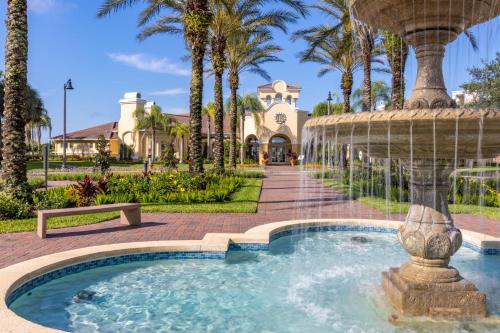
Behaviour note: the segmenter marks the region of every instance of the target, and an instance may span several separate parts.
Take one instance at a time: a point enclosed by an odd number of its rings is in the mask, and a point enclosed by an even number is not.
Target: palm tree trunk
[[[231,94],[230,119],[230,127],[231,131],[230,136],[229,161],[229,166],[232,168],[236,168],[236,153],[237,119],[238,115],[237,110],[237,91],[239,83],[239,78],[237,73],[230,73],[230,77],[229,81]]]
[[[28,39],[27,6],[27,0],[7,0],[7,9],[5,57],[4,96],[4,120],[2,125],[3,143],[2,177],[5,191],[17,197],[31,200],[31,191],[27,181],[27,169],[25,135],[25,128],[26,124],[24,116],[26,107],[27,81]]]
[[[184,151],[184,137],[181,137],[180,140],[180,148],[179,163],[183,163]]]
[[[211,22],[212,16],[209,9],[208,0],[188,0],[186,6],[183,19],[184,23],[184,34],[191,51],[192,67],[192,71],[190,87],[190,126],[189,139],[190,143],[189,156],[189,171],[199,173],[203,173],[202,137],[201,139],[202,121],[202,105],[203,83],[203,60],[205,54],[209,27]]]
[[[394,35],[393,40],[391,54],[392,55],[389,60],[392,72],[392,110],[402,109],[404,106],[404,97],[405,83],[404,76],[405,66],[408,54],[408,47],[406,43],[398,36]]]
[[[211,120],[209,115],[207,115],[207,153],[207,159],[211,159],[212,152],[211,147]]]
[[[350,97],[352,93],[353,80],[353,76],[352,72],[348,71],[345,73],[343,73],[341,81],[341,85],[343,93],[343,113],[347,113],[350,112]]]
[[[214,154],[214,165],[216,172],[222,173],[224,170],[224,117],[223,102],[222,81],[222,77],[223,73],[220,71],[216,71],[215,76],[214,94],[215,106],[215,131]]]
[[[240,163],[244,163],[245,159],[245,138],[244,134],[245,116],[245,112],[243,106],[241,112],[240,131]]]
[[[152,133],[152,143],[151,156],[151,160],[153,164],[155,160],[156,150],[156,132],[154,127],[153,126]]]
[[[214,36],[212,40],[212,65],[214,69],[215,76],[214,93],[214,106],[215,110],[214,121],[215,132],[214,153],[214,165],[216,172],[220,173],[224,172],[224,116],[223,93],[222,79],[226,64],[225,52],[226,44],[226,40],[225,36],[219,34]]]
[[[371,62],[373,47],[371,35],[369,33],[365,33],[365,34],[362,38],[361,44],[362,50],[364,76],[363,83],[363,96],[362,111],[365,112],[370,111],[372,103],[371,72]]]
[[[40,125],[37,128],[37,152],[39,156],[41,153],[41,143],[42,129]]]

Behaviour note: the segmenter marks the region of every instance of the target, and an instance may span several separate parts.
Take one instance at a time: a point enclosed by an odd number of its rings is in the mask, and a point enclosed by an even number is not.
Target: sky
[[[29,0],[29,47],[28,78],[31,85],[38,90],[52,119],[54,136],[62,132],[63,86],[68,78],[72,79],[75,90],[68,92],[68,132],[112,121],[118,121],[120,114],[118,101],[125,92],[139,91],[147,101],[154,101],[161,106],[165,113],[189,113],[188,105],[190,73],[190,63],[185,60],[187,54],[182,36],[159,35],[142,42],[137,40],[137,17],[143,6],[138,5],[103,18],[96,18],[96,14],[103,0]],[[303,42],[292,42],[289,35],[276,31],[273,41],[284,49],[279,55],[283,62],[264,64],[273,81],[280,79],[303,87],[298,103],[300,109],[312,111],[314,105],[326,99],[329,89],[340,97],[340,74],[334,72],[318,78],[319,65],[311,63],[301,64],[296,54],[305,48]],[[481,59],[491,60],[500,49],[500,17],[472,29],[479,42],[479,51],[474,51],[463,35],[448,46],[444,64],[445,79],[449,92],[459,89],[460,85],[469,79],[467,68],[481,63]],[[258,85],[268,83],[262,77],[244,72],[241,77],[240,94],[254,93]],[[289,33],[328,20],[321,14],[313,12],[306,18],[289,27]],[[406,69],[407,95],[411,92],[416,75],[416,59],[411,51]],[[204,104],[213,99],[213,78],[205,79]],[[5,25],[0,25],[0,50],[5,48]],[[355,74],[354,90],[362,85],[362,71]],[[390,81],[390,75],[374,73],[372,79]],[[0,1],[0,16],[5,17],[6,1]],[[224,98],[228,97],[229,93],[225,79]],[[0,68],[3,68],[4,56],[2,51],[0,57]]]

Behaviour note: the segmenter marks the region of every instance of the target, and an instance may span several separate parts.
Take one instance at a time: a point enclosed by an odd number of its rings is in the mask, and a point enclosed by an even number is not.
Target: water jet
[[[336,144],[349,144],[367,154],[372,158],[399,159],[411,173],[411,204],[405,223],[398,230],[398,240],[411,257],[408,263],[383,273],[382,286],[392,305],[404,315],[441,317],[467,319],[486,316],[486,295],[477,290],[474,284],[462,278],[457,270],[449,265],[450,257],[462,246],[462,233],[455,227],[448,209],[447,196],[451,174],[456,166],[456,159],[494,158],[500,154],[500,110],[479,110],[457,109],[454,101],[447,93],[442,72],[442,62],[446,45],[471,26],[484,22],[500,14],[500,2],[484,0],[469,1],[449,0],[351,0],[350,5],[355,18],[375,28],[401,35],[407,43],[415,49],[418,65],[417,78],[413,94],[406,102],[403,110],[368,113],[356,113],[310,119],[305,125],[305,131],[324,133],[330,138],[335,137]]]

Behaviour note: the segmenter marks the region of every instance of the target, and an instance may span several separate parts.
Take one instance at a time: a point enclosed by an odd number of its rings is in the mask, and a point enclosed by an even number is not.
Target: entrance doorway
[[[269,146],[270,156],[270,164],[287,164],[287,153],[290,145],[290,141],[287,137],[281,136],[275,136],[271,138]]]

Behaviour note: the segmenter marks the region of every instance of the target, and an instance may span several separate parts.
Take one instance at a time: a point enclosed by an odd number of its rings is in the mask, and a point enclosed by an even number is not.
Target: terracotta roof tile
[[[69,140],[97,140],[98,136],[102,134],[107,139],[111,139],[116,137],[116,132],[118,129],[118,122],[111,122],[80,130],[72,132],[66,134],[66,138]],[[52,139],[57,140],[62,139],[64,135],[53,136]]]

